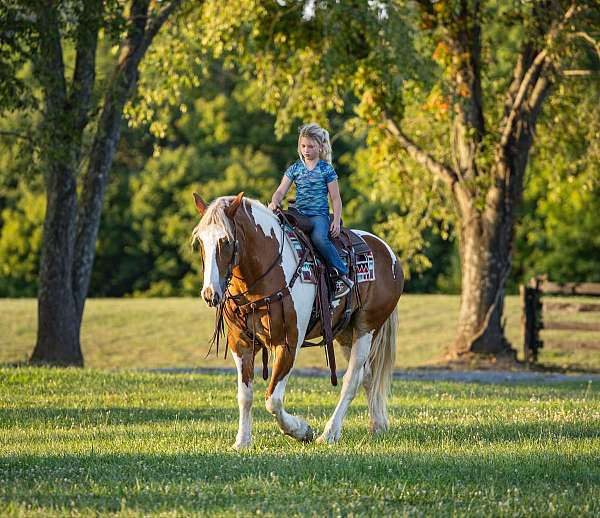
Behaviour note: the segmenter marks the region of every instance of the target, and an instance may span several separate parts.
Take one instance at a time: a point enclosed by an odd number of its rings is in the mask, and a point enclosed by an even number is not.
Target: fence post
[[[543,347],[543,343],[539,338],[539,332],[543,327],[541,293],[539,287],[541,279],[537,278],[531,278],[528,286],[520,285],[519,289],[520,293],[522,312],[522,330],[524,342],[524,355],[526,364],[529,365],[537,361],[538,353],[538,349]]]
[[[532,343],[532,315],[530,309],[531,306],[529,302],[530,296],[528,292],[531,289],[521,284],[519,287],[521,307],[521,318],[525,363],[529,366],[531,361]]]

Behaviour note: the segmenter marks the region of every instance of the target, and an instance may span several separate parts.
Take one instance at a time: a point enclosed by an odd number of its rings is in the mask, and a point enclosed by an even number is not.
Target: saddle
[[[371,252],[370,248],[362,237],[342,225],[339,237],[331,239],[341,258],[346,260],[349,271],[348,275],[354,282],[354,286],[347,295],[343,296],[344,311],[341,320],[332,328],[332,297],[335,290],[335,280],[330,274],[325,262],[312,244],[309,237],[311,228],[310,219],[293,207],[286,210],[279,209],[276,213],[282,224],[291,228],[298,240],[302,243],[304,250],[300,256],[298,266],[290,284],[293,284],[308,259],[314,261],[317,279],[317,294],[307,330],[307,336],[321,322],[323,340],[319,343],[304,342],[301,347],[308,347],[326,345],[326,357],[331,373],[331,383],[337,386],[336,365],[333,344],[333,340],[347,325],[352,314],[353,298],[361,305],[357,274],[357,257]]]
[[[355,260],[357,255],[364,254],[370,252],[370,248],[361,236],[343,226],[343,221],[341,221],[340,236],[336,238],[330,238],[336,248],[342,257],[349,255],[352,262],[347,263],[350,269],[357,267]],[[310,218],[305,216],[293,206],[286,210],[281,210],[278,212],[284,216],[279,218],[282,223],[287,223],[292,226],[295,230],[301,230],[310,242],[308,236],[311,230]],[[330,221],[334,216],[330,215]],[[316,250],[317,257],[320,257]]]

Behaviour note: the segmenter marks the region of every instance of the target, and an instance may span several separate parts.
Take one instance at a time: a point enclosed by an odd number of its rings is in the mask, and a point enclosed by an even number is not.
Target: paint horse
[[[316,293],[316,285],[302,282],[291,282],[299,263],[290,241],[274,213],[259,202],[239,194],[235,197],[220,197],[208,205],[194,192],[196,206],[202,218],[192,233],[192,243],[199,242],[204,266],[204,279],[201,295],[208,305],[223,310],[228,329],[226,346],[231,350],[237,369],[238,382],[239,426],[234,447],[240,449],[250,446],[252,439],[252,416],[254,362],[255,354],[269,347],[274,357],[271,377],[266,393],[266,409],[274,416],[282,432],[305,443],[314,439],[313,431],[304,419],[290,414],[283,408],[286,385],[304,340],[320,336],[319,326],[307,336],[307,330]],[[399,262],[391,249],[384,241],[369,233],[357,231],[372,249],[375,265],[375,280],[358,284],[360,307],[355,299],[352,316],[346,328],[335,338],[348,362],[339,401],[318,442],[334,443],[340,439],[344,417],[361,384],[366,388],[371,431],[376,434],[388,428],[387,399],[390,389],[395,356],[397,317],[396,306],[403,289],[403,273]],[[341,318],[343,304],[339,304],[332,316],[333,325]]]

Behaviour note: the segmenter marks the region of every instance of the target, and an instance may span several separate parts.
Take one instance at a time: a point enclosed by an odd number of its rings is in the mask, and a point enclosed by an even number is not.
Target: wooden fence
[[[541,329],[552,330],[600,331],[600,322],[583,322],[559,320],[553,320],[559,312],[569,313],[586,312],[600,312],[600,304],[596,303],[568,302],[548,300],[543,300],[543,295],[580,296],[600,296],[600,283],[560,283],[552,282],[543,277],[537,277],[531,279],[527,285],[521,285],[520,290],[522,313],[522,327],[524,343],[525,362],[530,363],[536,362],[538,358],[538,352],[545,344],[540,338]],[[593,350],[600,350],[600,341],[588,340],[574,340],[558,341],[546,341],[549,346],[565,348],[579,348]],[[544,317],[550,318],[545,321]]]

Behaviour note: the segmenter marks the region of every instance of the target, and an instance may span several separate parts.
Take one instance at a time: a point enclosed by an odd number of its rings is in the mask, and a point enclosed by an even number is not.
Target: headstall
[[[224,295],[222,300],[217,307],[215,322],[215,327],[208,355],[215,343],[218,356],[220,336],[224,336],[224,318],[234,324],[252,339],[253,350],[257,341],[262,345],[263,378],[268,379],[268,354],[267,345],[258,339],[256,332],[255,312],[266,307],[269,320],[269,331],[272,331],[270,305],[275,302],[281,302],[282,308],[283,327],[285,334],[285,346],[289,348],[285,318],[285,311],[283,299],[288,296],[297,276],[293,277],[289,285],[279,289],[267,296],[256,300],[240,303],[240,299],[250,294],[251,290],[274,269],[281,259],[286,239],[284,226],[280,223],[282,232],[281,245],[279,252],[271,264],[245,291],[235,294],[230,293],[230,283],[233,276],[233,270],[239,263],[239,242],[237,238],[237,224],[232,220],[233,227],[234,247],[233,255],[226,271]],[[252,331],[249,330],[246,321],[246,316],[252,312]],[[225,359],[227,356],[228,344],[226,341],[225,350]],[[229,307],[228,303],[233,304],[233,309]]]

